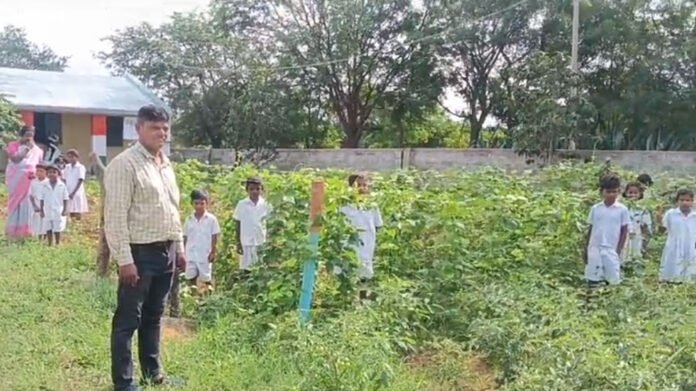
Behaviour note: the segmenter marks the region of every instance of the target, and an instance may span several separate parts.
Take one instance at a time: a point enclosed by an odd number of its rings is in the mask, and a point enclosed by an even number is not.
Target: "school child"
[[[613,175],[608,175],[601,180],[600,185],[603,201],[592,207],[588,218],[589,228],[587,238],[587,248],[584,256],[585,266],[585,277],[590,287],[594,287],[605,284],[615,285],[620,283],[620,255],[625,245],[628,234],[628,228],[630,221],[628,209],[617,201],[620,189],[620,179]]]
[[[359,208],[353,205],[347,205],[338,210],[345,215],[351,223],[359,232],[359,243],[356,249],[358,258],[361,263],[358,273],[359,277],[363,283],[374,278],[374,267],[373,263],[376,246],[376,236],[379,229],[383,226],[383,222],[380,210],[376,207],[366,208]],[[360,196],[367,196],[370,192],[370,186],[369,177],[365,174],[353,174],[348,178],[348,183],[351,188],[355,188]],[[363,300],[367,298],[367,291],[361,288],[360,293],[360,299]]]
[[[68,208],[71,218],[77,220],[81,220],[81,215],[88,212],[88,207],[86,194],[84,184],[86,177],[86,167],[79,162],[79,154],[76,150],[72,149],[65,153],[68,163],[64,170],[64,179],[69,192],[69,199]]]
[[[33,212],[31,222],[31,227],[32,233],[40,239],[44,239],[45,231],[43,224],[43,220],[41,216],[41,196],[44,187],[48,182],[46,169],[45,165],[40,164],[36,166],[36,175],[31,185],[30,194],[30,201],[33,208]]]
[[[675,283],[692,282],[696,281],[696,214],[692,209],[694,194],[691,190],[680,189],[676,197],[677,207],[669,210],[662,216],[658,212],[658,217],[662,223],[661,231],[667,230],[667,238],[662,256],[659,279],[663,282]]]
[[[640,182],[632,182],[627,184],[623,195],[624,199],[629,203],[629,214],[630,220],[628,232],[629,236],[621,258],[622,265],[629,265],[636,268],[640,273],[643,269],[643,258],[648,238],[652,235],[653,229],[652,217],[649,210],[640,207],[635,204],[643,198],[643,193],[644,189]]]
[[[646,198],[652,198],[652,194],[650,190],[653,184],[653,181],[650,175],[646,173],[644,173],[638,176],[636,181],[642,185],[643,187],[643,196]]]
[[[258,258],[258,248],[266,243],[266,229],[265,220],[269,215],[272,209],[270,205],[263,198],[264,187],[261,179],[257,177],[252,177],[246,181],[245,186],[248,197],[238,202],[233,216],[236,221],[236,230],[237,252],[241,255],[240,264],[240,269],[248,271]]]
[[[54,237],[56,245],[60,245],[61,233],[65,228],[69,196],[66,185],[59,179],[59,168],[54,165],[47,168],[48,182],[43,188],[40,201],[41,215],[44,225],[49,246],[53,244]]]
[[[196,190],[191,193],[191,198],[194,208],[194,212],[187,220],[184,227],[184,241],[187,257],[186,278],[192,284],[196,284],[196,279],[210,286],[212,282],[212,266],[217,256],[217,247],[219,236],[221,232],[217,218],[207,210],[208,202],[207,196],[201,191]]]

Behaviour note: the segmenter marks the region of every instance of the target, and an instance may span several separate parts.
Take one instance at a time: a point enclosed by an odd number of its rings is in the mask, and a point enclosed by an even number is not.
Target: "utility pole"
[[[575,84],[579,70],[578,61],[579,33],[579,22],[580,4],[580,0],[573,0],[573,9],[572,32],[572,41],[571,64],[571,71],[573,78],[573,84],[570,93],[573,100],[577,95],[577,88]],[[575,150],[575,143],[573,138],[571,135],[569,142],[568,149],[571,150]]]
[[[571,70],[573,75],[577,75],[578,71],[578,58],[579,36],[579,22],[580,0],[573,0],[573,10],[572,33],[572,42],[571,65]],[[575,96],[577,93],[575,87],[573,87],[572,96]]]

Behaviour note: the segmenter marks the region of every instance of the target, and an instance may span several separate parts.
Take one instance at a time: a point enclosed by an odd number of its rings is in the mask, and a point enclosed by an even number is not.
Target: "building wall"
[[[92,136],[91,132],[92,126],[91,115],[85,114],[62,114],[62,120],[63,142],[62,150],[64,153],[71,149],[76,149],[79,153],[83,163],[87,162],[89,156],[92,151]]]

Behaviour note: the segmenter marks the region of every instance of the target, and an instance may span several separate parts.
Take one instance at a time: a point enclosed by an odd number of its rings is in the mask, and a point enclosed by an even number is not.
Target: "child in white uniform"
[[[642,272],[643,268],[643,258],[647,241],[653,231],[653,227],[652,218],[649,210],[640,207],[635,204],[643,198],[643,193],[644,189],[640,182],[632,182],[627,184],[624,193],[624,197],[629,203],[629,215],[630,219],[628,240],[621,257],[622,265],[629,265],[637,270],[637,272]]]
[[[265,220],[271,212],[271,206],[266,202],[262,196],[263,190],[263,183],[259,177],[252,177],[247,180],[245,185],[248,197],[238,203],[234,212],[234,218],[236,221],[236,229],[237,251],[241,255],[240,264],[240,269],[245,270],[249,270],[253,263],[257,262],[258,256],[257,248],[266,243],[266,229]]]
[[[63,182],[59,180],[59,168],[51,165],[48,169],[48,184],[44,186],[40,201],[41,213],[44,223],[44,227],[48,241],[49,246],[53,244],[54,237],[56,245],[60,244],[61,234],[64,230],[66,225],[67,205],[69,198],[67,188]]]
[[[592,207],[588,218],[589,228],[587,239],[587,249],[584,255],[585,265],[585,277],[591,288],[603,284],[614,285],[620,283],[620,255],[625,245],[628,234],[628,227],[630,220],[628,209],[617,201],[621,182],[617,176],[609,175],[602,179],[600,186],[604,201]]]
[[[376,240],[377,232],[383,225],[383,221],[379,208],[375,207],[371,208],[359,208],[353,205],[348,205],[341,208],[340,212],[344,214],[355,228],[358,230],[359,238],[359,243],[356,247],[356,251],[358,258],[361,263],[358,273],[359,278],[364,282],[374,278],[374,257],[376,246]],[[356,188],[359,195],[364,196],[370,194],[370,184],[368,176],[364,174],[354,174],[349,177],[348,182],[350,187]],[[359,291],[361,301],[367,298],[367,292],[364,288]],[[340,268],[336,268],[334,272],[341,273]]]
[[[44,188],[48,183],[46,168],[44,165],[36,165],[36,178],[32,181],[30,193],[30,200],[34,211],[32,215],[31,225],[32,233],[40,239],[43,239],[45,233],[45,229],[41,215],[41,199]]]
[[[192,284],[196,284],[196,279],[209,285],[212,283],[212,265],[217,255],[217,245],[220,233],[220,227],[217,218],[212,214],[207,211],[208,198],[202,191],[193,191],[191,197],[195,212],[187,220],[184,227],[184,239],[187,257],[186,278]]]
[[[662,216],[658,216],[662,222],[661,230],[666,230],[668,235],[663,252],[660,268],[660,281],[673,283],[696,282],[696,213],[692,209],[694,192],[683,189],[678,191],[676,199],[678,207],[671,209]]]
[[[71,217],[77,220],[81,220],[81,215],[88,212],[88,206],[84,183],[86,176],[86,167],[79,162],[79,153],[73,149],[66,153],[68,163],[64,170],[64,178],[69,194],[68,210]]]

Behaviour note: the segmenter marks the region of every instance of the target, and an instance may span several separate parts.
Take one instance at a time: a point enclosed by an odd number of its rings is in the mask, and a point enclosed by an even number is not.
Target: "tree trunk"
[[[357,125],[347,125],[349,126],[344,125],[345,139],[343,140],[342,147],[345,148],[358,148],[359,146],[361,135],[361,131]]]
[[[470,124],[470,135],[469,148],[480,148],[480,135],[482,127],[482,124],[477,121],[471,118],[469,122]]]

